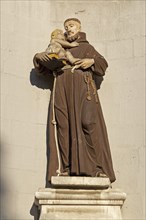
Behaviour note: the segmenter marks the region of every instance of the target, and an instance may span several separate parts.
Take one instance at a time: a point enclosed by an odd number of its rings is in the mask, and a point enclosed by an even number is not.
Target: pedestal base
[[[101,206],[85,205],[81,206],[81,205],[76,206],[71,205],[71,206],[60,205],[62,206],[55,205],[47,207],[46,205],[42,207],[41,213],[40,220],[120,220],[122,219],[121,212],[120,208],[117,206],[113,207],[109,206]]]
[[[100,190],[101,186],[97,187],[98,178],[96,178],[96,189],[89,189],[90,181],[93,188],[94,182],[93,184],[93,179],[89,177],[85,180],[86,177],[79,177],[84,179],[80,179],[80,185],[76,188],[73,183],[73,189],[70,184],[70,189],[66,188],[42,188],[38,190],[35,195],[36,203],[39,207],[41,212],[40,216],[40,220],[81,220],[79,219],[86,220],[107,220],[111,219],[120,220],[122,219],[121,212],[121,208],[127,195],[119,190],[114,190],[110,188]],[[72,177],[63,177],[64,181],[69,182],[69,178],[70,178],[70,183],[72,183],[76,180],[71,178]],[[102,186],[108,184],[106,179],[105,184],[103,179]],[[85,186],[88,181],[88,187],[85,190]],[[55,179],[55,184],[60,179]],[[77,182],[79,182],[78,177],[73,177],[73,178],[77,178]],[[99,182],[101,185],[101,177]],[[55,178],[61,178],[59,177],[52,177]],[[60,181],[59,184],[60,186]]]

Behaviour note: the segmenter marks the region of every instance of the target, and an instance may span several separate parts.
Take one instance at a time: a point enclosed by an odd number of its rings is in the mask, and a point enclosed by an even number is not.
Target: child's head
[[[58,29],[55,29],[51,34],[51,39],[58,39],[65,40],[64,34],[62,30]]]

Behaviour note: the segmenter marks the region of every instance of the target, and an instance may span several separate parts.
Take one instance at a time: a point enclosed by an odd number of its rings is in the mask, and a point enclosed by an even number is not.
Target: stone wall
[[[117,180],[113,185],[114,188],[122,188],[127,194],[127,199],[123,208],[123,215],[125,219],[138,220],[144,219],[144,198],[145,174],[144,161],[145,157],[144,138],[144,91],[145,87],[144,72],[144,52],[145,44],[144,40],[145,22],[144,18],[145,0],[100,0],[93,1],[85,0],[76,1],[72,0],[24,0],[1,0],[1,7],[1,89],[1,132],[2,136],[1,143],[1,182],[2,190],[1,194],[2,204],[2,210],[1,219],[29,220],[38,218],[33,205],[34,194],[37,189],[45,186],[46,166],[46,137],[48,108],[49,102],[51,82],[46,82],[44,78],[40,78],[34,74],[32,60],[35,53],[43,51],[48,44],[50,32],[55,28],[63,28],[63,21],[69,17],[78,17],[82,22],[82,30],[87,33],[87,37],[91,44],[107,59],[109,66],[103,83],[99,93],[107,126],[113,159]]]

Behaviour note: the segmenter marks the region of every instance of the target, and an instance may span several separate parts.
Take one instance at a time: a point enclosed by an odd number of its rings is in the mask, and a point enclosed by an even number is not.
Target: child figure
[[[73,55],[68,51],[64,49],[75,47],[77,47],[79,44],[77,42],[73,42],[69,43],[69,42],[65,40],[65,37],[63,31],[59,29],[55,29],[51,34],[51,38],[50,43],[47,48],[45,52],[49,53],[50,55],[52,54],[56,54],[58,55],[57,59],[58,58],[62,60],[65,65],[67,60],[69,63],[73,65],[74,63],[82,59],[74,58]],[[75,69],[79,68],[80,65],[76,65],[72,68],[72,73]],[[53,57],[56,55],[52,55]]]

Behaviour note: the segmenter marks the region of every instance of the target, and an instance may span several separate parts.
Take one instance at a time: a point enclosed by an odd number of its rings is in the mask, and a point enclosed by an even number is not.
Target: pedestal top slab
[[[35,198],[36,198],[38,202],[39,199],[39,204],[65,204],[78,204],[76,203],[85,204],[89,204],[87,203],[94,204],[109,204],[118,205],[116,204],[122,205],[124,201],[126,198],[126,193],[125,193],[119,189],[112,189],[110,188],[102,190],[96,189],[62,189],[44,188],[40,188],[35,194]]]
[[[60,176],[53,176],[51,179],[51,184],[56,187],[59,188],[69,188],[74,189],[72,188],[83,189],[106,189],[110,187],[110,182],[109,178],[91,177],[78,177],[64,176],[66,177]]]

